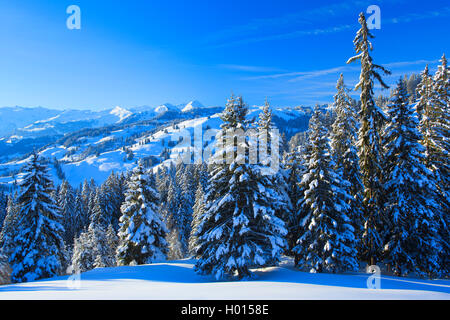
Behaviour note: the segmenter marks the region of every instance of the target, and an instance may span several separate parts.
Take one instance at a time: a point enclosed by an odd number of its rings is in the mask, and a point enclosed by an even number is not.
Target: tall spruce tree
[[[349,187],[346,191],[352,196],[348,203],[350,207],[349,217],[352,225],[355,229],[355,235],[359,243],[358,246],[360,252],[362,250],[360,240],[362,235],[363,225],[363,201],[362,196],[363,186],[361,178],[361,173],[357,148],[356,146],[359,123],[354,104],[348,93],[348,89],[345,87],[343,75],[341,74],[337,84],[337,93],[334,98],[334,108],[336,115],[336,119],[332,126],[331,139],[331,147],[332,155],[336,165],[335,169],[342,178],[350,183]]]
[[[285,246],[284,236],[286,232],[283,221],[277,217],[276,208],[280,202],[279,195],[276,190],[271,189],[270,175],[263,175],[259,167],[248,163],[248,140],[243,136],[248,124],[245,119],[248,109],[242,98],[232,96],[228,101],[221,117],[223,121],[216,145],[216,152],[210,160],[210,178],[205,197],[206,201],[204,213],[198,226],[198,249],[197,253],[200,257],[195,267],[196,271],[202,274],[213,274],[217,280],[237,275],[239,279],[251,276],[250,268],[276,263]]]
[[[276,200],[269,205],[277,218],[283,221],[286,234],[282,235],[286,239],[288,235],[288,225],[294,209],[289,194],[289,187],[285,178],[280,146],[282,142],[282,138],[277,128],[273,123],[272,118],[273,117],[270,105],[266,98],[265,104],[260,113],[257,125],[258,139],[258,166],[257,168],[264,177],[260,182],[264,189],[273,193],[271,197]],[[284,249],[289,250],[287,241],[284,245]]]
[[[308,152],[306,166],[306,172],[301,183],[306,186],[304,193],[303,209],[307,214],[300,223],[304,233],[299,236],[297,244],[294,250],[298,257],[298,264],[312,272],[330,272],[353,271],[357,269],[356,250],[356,240],[349,216],[350,211],[349,200],[351,196],[345,191],[348,187],[349,183],[341,178],[334,170],[335,166],[330,151],[330,145],[326,128],[321,121],[320,109],[316,108],[310,122],[309,134],[311,146]]]
[[[11,278],[13,282],[23,282],[36,280],[55,276],[59,274],[64,253],[64,243],[62,237],[64,229],[60,223],[61,217],[59,213],[54,199],[50,196],[53,191],[53,186],[48,174],[48,168],[42,164],[37,154],[33,154],[29,163],[25,166],[24,171],[26,175],[21,185],[21,192],[17,199],[17,204],[20,209],[19,214],[16,234],[14,238],[14,250],[9,258],[9,262],[12,268],[12,273]]]
[[[424,162],[427,168],[433,172],[436,187],[439,192],[440,213],[439,232],[442,249],[439,254],[440,258],[441,273],[449,275],[449,259],[450,251],[449,247],[450,241],[448,229],[449,221],[449,200],[448,181],[449,155],[448,147],[449,109],[448,104],[449,98],[449,90],[448,69],[447,62],[444,56],[434,78],[430,75],[429,70],[427,65],[421,76],[421,81],[417,88],[417,101],[415,107],[418,113],[420,121],[418,127],[422,136],[421,143],[425,149],[425,155]],[[445,185],[447,179],[447,188]]]
[[[421,136],[417,129],[418,119],[413,107],[409,103],[409,96],[405,81],[400,79],[387,110],[389,121],[384,131],[383,137],[385,165],[384,170],[384,186],[386,197],[385,212],[388,223],[388,229],[385,249],[384,247],[385,260],[391,267],[395,275],[402,275],[414,272],[424,276],[436,276],[439,271],[438,254],[440,247],[438,232],[439,210],[437,192],[431,171],[424,166],[424,147],[419,143]]]
[[[166,258],[167,252],[167,243],[165,239],[167,231],[164,221],[158,212],[158,206],[159,196],[155,188],[153,176],[146,175],[142,162],[139,162],[129,179],[125,196],[125,201],[121,207],[122,215],[120,219],[119,240],[119,246],[117,250],[117,258],[119,265],[128,265],[132,263],[142,264],[151,263],[156,260],[162,260]]]
[[[359,60],[361,64],[361,70],[359,82],[354,89],[361,90],[360,98],[361,102],[360,121],[360,127],[358,135],[358,145],[361,171],[364,188],[364,196],[363,200],[364,208],[364,231],[362,241],[362,246],[365,250],[362,253],[363,257],[371,265],[375,264],[381,257],[384,239],[383,221],[384,223],[383,209],[382,165],[383,161],[381,140],[380,136],[385,119],[383,112],[374,102],[374,80],[376,80],[385,88],[389,88],[382,79],[378,70],[386,74],[391,73],[379,65],[374,64],[370,52],[373,49],[370,40],[373,36],[369,31],[364,14],[362,12],[359,17],[359,23],[362,25],[354,40],[355,50],[357,55],[349,59],[347,63],[351,63],[355,61]]]
[[[440,196],[441,212],[441,217],[439,229],[443,249],[440,253],[440,262],[443,272],[448,276],[450,272],[450,234],[449,230],[450,220],[450,123],[450,72],[447,60],[444,54],[440,60],[441,64],[433,78],[433,92],[431,104],[434,115],[432,115],[432,143],[435,147],[433,152],[427,156],[431,159],[427,160],[431,165],[435,175]]]
[[[438,181],[440,190],[445,198],[448,200],[450,196],[450,127],[450,72],[447,60],[444,54],[441,59],[441,63],[433,78],[434,82],[433,87],[432,103],[435,114],[434,138],[438,151],[435,156],[434,160],[436,168]]]

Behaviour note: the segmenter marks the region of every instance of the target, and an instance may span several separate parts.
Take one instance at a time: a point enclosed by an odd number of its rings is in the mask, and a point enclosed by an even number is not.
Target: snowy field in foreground
[[[298,271],[292,268],[292,262],[286,262],[280,267],[260,269],[256,273],[256,278],[250,281],[232,282],[217,282],[208,277],[198,276],[193,270],[194,260],[182,260],[141,266],[98,269],[81,274],[81,286],[78,290],[68,288],[67,276],[29,283],[0,286],[0,299],[165,299],[170,300],[187,299],[234,299],[240,300],[277,299],[450,299],[450,280],[438,280],[432,281],[382,276],[381,281],[381,290],[367,289],[366,284],[368,275],[362,274],[343,275],[323,274],[311,274]]]

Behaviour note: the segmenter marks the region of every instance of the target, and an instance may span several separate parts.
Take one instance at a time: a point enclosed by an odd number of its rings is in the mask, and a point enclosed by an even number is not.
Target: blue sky
[[[354,54],[352,41],[359,26],[357,20],[358,14],[374,3],[381,8],[381,30],[374,30],[374,61],[388,67],[394,74],[385,80],[392,85],[402,74],[422,71],[427,62],[434,71],[443,52],[449,55],[450,7],[448,0],[415,1],[410,0],[370,1],[358,0],[323,1],[281,0],[174,1],[64,0],[22,0],[12,1],[0,0],[0,106],[42,106],[54,108],[87,108],[104,109],[119,105],[125,107],[161,104],[167,102],[176,104],[196,99],[207,105],[223,105],[231,92],[243,95],[248,104],[262,104],[266,97],[275,106],[312,105],[331,101],[339,74],[343,72],[347,84],[351,86],[356,83],[359,73],[359,65],[345,65],[348,58]],[[81,8],[81,30],[67,30],[66,25],[66,8],[73,3]]]

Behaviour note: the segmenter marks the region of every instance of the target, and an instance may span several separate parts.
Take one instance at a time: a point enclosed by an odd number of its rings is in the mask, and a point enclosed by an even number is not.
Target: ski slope
[[[28,283],[0,286],[0,299],[74,299],[125,300],[129,299],[184,300],[269,300],[326,299],[338,300],[353,299],[450,299],[450,280],[424,280],[381,276],[381,289],[367,289],[366,283],[369,275],[363,274],[338,275],[334,274],[313,274],[297,271],[292,266],[292,261],[284,261],[281,266],[255,270],[255,279],[248,281],[240,281],[218,282],[209,277],[197,275],[193,270],[194,260],[182,260],[148,265],[97,269],[81,274],[80,282],[68,281],[68,276]]]

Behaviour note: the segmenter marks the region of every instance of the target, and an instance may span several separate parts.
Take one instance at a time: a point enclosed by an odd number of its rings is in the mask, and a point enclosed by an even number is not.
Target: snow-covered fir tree
[[[77,234],[77,231],[79,227],[79,223],[75,205],[75,193],[73,189],[68,182],[69,181],[64,180],[59,188],[57,200],[58,207],[62,216],[62,224],[65,230],[64,237],[65,244],[66,243],[72,244]]]
[[[424,148],[419,142],[421,136],[417,129],[418,121],[414,108],[409,104],[409,96],[404,80],[400,79],[387,110],[389,121],[384,131],[383,138],[385,166],[383,170],[384,174],[385,204],[385,213],[388,223],[386,243],[384,250],[385,260],[391,267],[394,274],[399,275],[409,274],[414,272],[424,276],[435,276],[439,272],[438,255],[440,248],[438,233],[439,209],[436,189],[432,174],[424,165]]]
[[[89,201],[91,197],[92,191],[89,182],[85,179],[82,184],[81,192],[81,196],[83,201],[83,207],[85,208],[87,217],[90,217],[89,206]]]
[[[17,200],[18,194],[17,193],[8,196],[6,211],[6,216],[4,220],[2,229],[0,233],[0,250],[5,256],[9,257],[14,249],[14,245],[13,240],[15,236],[18,226],[19,212],[19,208],[16,203],[16,198]]]
[[[75,207],[74,207],[76,219],[76,237],[78,237],[83,230],[89,225],[90,219],[87,208],[85,208],[85,204],[82,197],[82,194],[78,191],[75,196]]]
[[[101,229],[106,230],[107,227],[111,222],[110,216],[108,216],[106,211],[104,210],[104,206],[102,206],[103,200],[101,190],[100,188],[97,188],[95,192],[92,193],[93,196],[90,202],[91,209],[90,210],[91,214],[90,219],[90,223],[94,225],[97,228]]]
[[[188,253],[189,241],[193,212],[193,207],[195,200],[195,192],[196,188],[193,172],[193,166],[183,164],[180,159],[176,167],[176,181],[175,187],[178,188],[176,198],[177,196],[177,207],[173,213],[173,217],[175,226],[179,233],[180,246],[182,249],[180,253],[180,258],[186,257]]]
[[[168,236],[169,251],[168,256],[171,259],[181,259],[186,257],[189,252],[189,240],[190,236],[193,211],[193,207],[195,200],[195,193],[197,180],[201,178],[202,173],[197,170],[194,165],[185,165],[179,157],[174,167],[165,170],[167,177],[160,179],[160,184],[158,188],[164,193],[165,197],[161,211],[165,219],[169,231]]]
[[[72,260],[72,267],[71,269],[77,272],[84,272],[95,268],[112,267],[117,265],[116,258],[117,241],[117,236],[111,224],[106,229],[93,223],[90,223],[89,227],[76,238],[74,242]]]
[[[359,81],[355,88],[361,90],[360,99],[361,103],[360,120],[360,128],[358,134],[358,155],[360,159],[360,165],[362,177],[362,181],[364,186],[363,201],[364,229],[361,247],[365,249],[362,253],[362,257],[371,265],[374,265],[381,257],[384,240],[383,219],[383,206],[382,167],[383,160],[382,156],[381,133],[385,120],[385,116],[380,107],[375,104],[374,99],[374,91],[375,79],[385,88],[389,87],[384,83],[378,70],[386,74],[391,73],[379,65],[374,64],[370,52],[373,49],[370,40],[374,36],[369,31],[364,14],[362,12],[359,17],[359,23],[362,25],[354,40],[355,50],[357,55],[349,59],[347,63],[351,63],[355,61],[359,60],[361,64],[361,71]]]
[[[192,257],[197,255],[198,239],[197,234],[198,230],[198,226],[201,220],[204,210],[205,206],[204,201],[204,196],[205,196],[203,187],[201,183],[199,182],[196,193],[195,198],[195,202],[193,208],[193,216],[191,224],[191,231],[189,239],[189,253]]]
[[[165,260],[167,253],[167,245],[166,238],[167,230],[164,222],[158,211],[158,206],[159,196],[156,190],[153,177],[146,174],[142,163],[140,162],[131,175],[127,184],[127,190],[125,196],[125,201],[121,206],[122,215],[120,219],[119,240],[119,246],[117,250],[117,260],[120,265],[128,265],[132,263],[142,264],[151,263],[156,260]]]
[[[281,157],[280,142],[281,144],[281,136],[278,130],[274,125],[272,121],[273,114],[269,103],[266,98],[265,104],[259,115],[259,119],[257,123],[258,145],[258,163],[259,167],[257,168],[264,177],[260,182],[267,191],[274,193],[270,196],[276,199],[270,206],[276,216],[284,222],[286,232],[293,210],[293,206],[289,194],[289,188],[284,175],[285,171]],[[288,250],[288,246],[286,242],[284,250]],[[286,233],[285,238],[288,238]]]
[[[75,239],[73,248],[72,265],[72,269],[76,272],[84,272],[89,270],[94,269],[94,265],[96,258],[98,254],[96,247],[96,242],[94,238],[95,233],[93,230],[92,224],[88,229],[84,231]]]
[[[93,266],[95,268],[100,268],[116,266],[117,264],[116,256],[116,252],[118,245],[118,238],[111,223],[106,230],[102,229],[97,229],[93,228],[94,233],[91,239],[94,239],[94,243],[96,247],[96,253]]]
[[[108,252],[107,266],[109,265],[113,265],[113,266],[117,265],[117,263],[116,254],[119,243],[119,239],[116,231],[112,224],[110,224],[107,229],[106,233],[106,237],[107,247],[109,251]]]
[[[410,103],[413,104],[417,99],[418,98],[417,93],[417,88],[419,84],[421,81],[421,75],[419,75],[414,73],[409,76],[409,78],[406,74],[404,79],[406,84],[408,95],[409,93],[410,99]]]
[[[287,232],[281,219],[277,217],[276,210],[280,202],[278,191],[272,189],[271,175],[263,175],[260,166],[249,164],[248,152],[237,152],[248,149],[248,139],[241,137],[247,127],[245,119],[248,109],[242,98],[237,98],[233,96],[228,100],[224,112],[220,115],[223,122],[217,141],[215,154],[210,160],[210,178],[205,198],[206,200],[205,209],[198,227],[197,237],[199,243],[197,253],[199,257],[195,269],[201,274],[213,274],[217,280],[237,275],[239,279],[251,276],[250,268],[269,265],[276,263],[285,246],[284,236]]]
[[[163,168],[158,168],[158,170],[156,174],[156,184],[157,190],[160,196],[160,200],[161,204],[163,204],[167,203],[169,188],[170,183],[175,179],[174,174],[175,168],[174,168],[172,163],[171,162],[169,167],[163,166],[161,167]],[[164,205],[162,205],[161,212],[165,211]]]
[[[336,165],[335,170],[342,178],[350,183],[349,187],[346,191],[352,196],[348,203],[350,207],[349,217],[352,225],[355,229],[355,235],[358,240],[361,238],[363,227],[363,216],[362,212],[363,204],[362,194],[363,188],[359,163],[358,151],[356,146],[359,123],[354,104],[348,93],[348,89],[345,87],[343,75],[341,74],[337,84],[337,93],[334,97],[334,110],[336,114],[336,119],[332,126],[331,139],[331,147],[332,155]]]
[[[349,217],[350,211],[349,200],[351,196],[347,193],[348,181],[343,180],[335,170],[335,166],[330,151],[330,145],[326,128],[321,121],[320,109],[316,108],[310,122],[309,134],[311,145],[306,158],[306,172],[303,177],[302,184],[306,186],[304,193],[303,209],[307,214],[300,223],[304,233],[299,235],[298,241],[294,251],[298,256],[298,262],[299,266],[306,268],[311,272],[331,272],[352,271],[357,269],[357,254],[354,230]]]
[[[434,123],[431,136],[433,141],[434,148],[427,156],[427,161],[430,165],[435,175],[440,196],[441,212],[441,219],[439,229],[443,249],[440,253],[440,263],[442,268],[442,272],[448,276],[450,272],[450,233],[448,229],[450,224],[450,189],[450,92],[450,72],[447,60],[444,53],[440,61],[441,62],[433,78],[433,92],[431,104],[433,113],[431,122]]]
[[[8,263],[8,257],[1,252],[0,253],[0,285],[9,284],[10,282],[11,275],[11,271],[12,271]]]
[[[96,203],[97,200],[101,200],[100,198],[96,200],[97,192],[98,194],[97,186],[93,178],[89,181],[85,181],[83,185],[82,196],[83,194],[83,199],[85,202],[85,207],[87,211],[87,215],[90,219],[90,221],[93,214],[94,207]]]
[[[439,188],[443,194],[448,188],[449,164],[448,157],[449,141],[448,143],[449,127],[449,96],[450,84],[448,67],[446,59],[444,55],[441,60],[442,64],[438,68],[437,72],[433,78],[429,75],[428,66],[422,74],[422,80],[418,87],[418,100],[415,106],[421,120],[419,128],[423,136],[422,144],[426,147],[426,165],[435,173]],[[448,197],[444,196],[443,200]]]
[[[62,237],[64,229],[60,222],[61,216],[57,207],[54,199],[50,196],[54,189],[48,174],[48,168],[42,164],[37,154],[33,154],[29,163],[25,166],[24,171],[26,174],[23,181],[20,186],[21,192],[17,199],[17,204],[20,209],[17,225],[17,230],[13,241],[14,245],[14,249],[9,259],[12,270],[11,278],[13,282],[24,282],[57,276],[60,272],[62,260],[64,256],[64,243]]]
[[[8,198],[6,194],[2,191],[1,193],[0,191],[0,231],[3,226],[3,223],[6,217],[7,213],[7,206]]]
[[[304,194],[304,186],[301,185],[301,180],[305,171],[303,153],[304,151],[302,146],[295,146],[293,150],[286,153],[283,161],[285,169],[285,178],[287,186],[287,193],[292,205],[292,210],[290,210],[290,215],[286,221],[288,233],[286,237],[287,241],[287,252],[295,257],[298,257],[293,253],[293,249],[296,245],[300,233],[301,235],[300,222],[303,217],[301,203],[302,205]],[[299,263],[296,258],[295,264]]]
[[[115,251],[117,246],[111,247],[108,232],[109,228],[113,228],[111,224],[111,218],[104,209],[103,202],[103,196],[101,192],[101,188],[96,188],[92,180],[88,187],[84,183],[83,191],[90,189],[88,202],[91,209],[89,210],[90,214],[88,227],[75,239],[72,258],[72,269],[81,272],[101,267],[111,267],[116,265]],[[83,205],[84,201],[80,201],[79,206]]]
[[[431,126],[430,119],[432,108],[431,101],[433,94],[433,80],[429,72],[429,68],[427,64],[425,68],[421,75],[421,80],[417,87],[416,92],[417,101],[416,102],[415,107],[420,124],[419,128],[424,139],[431,135]]]
[[[201,183],[203,190],[205,190],[208,182],[208,170],[207,165],[205,161],[204,161],[200,164],[194,164],[194,180],[195,184]]]
[[[439,195],[440,212],[439,231],[442,249],[439,254],[440,258],[441,273],[448,275],[450,262],[448,257],[450,253],[449,244],[450,242],[448,229],[449,219],[447,212],[449,212],[448,178],[447,181],[447,187],[445,187],[445,177],[448,177],[449,160],[448,146],[449,110],[448,103],[449,89],[448,70],[447,61],[444,56],[434,78],[430,75],[428,65],[421,75],[421,81],[417,87],[417,101],[415,106],[420,120],[418,128],[422,136],[421,143],[425,149],[425,155],[424,162],[427,168],[433,172],[434,178]],[[439,84],[435,83],[436,79]],[[447,140],[447,147],[446,145],[445,140]]]
[[[438,185],[443,197],[446,201],[447,209],[449,209],[450,187],[450,103],[450,71],[446,57],[443,55],[441,59],[441,63],[433,78],[433,92],[431,104],[435,113],[435,122],[433,139],[437,149],[433,160],[435,168]]]
[[[182,203],[181,189],[177,182],[177,180],[174,176],[169,183],[167,194],[167,199],[164,205],[163,213],[168,231],[167,239],[169,248],[168,257],[170,259],[180,259],[184,258],[188,250],[188,239],[183,231],[186,227],[184,225],[186,218],[184,207]]]
[[[121,176],[113,172],[100,187],[100,191],[102,195],[102,207],[106,214],[110,219],[113,226],[118,230],[119,220],[121,215],[121,211],[120,209],[121,205],[124,201],[124,194],[125,188],[124,183]]]

